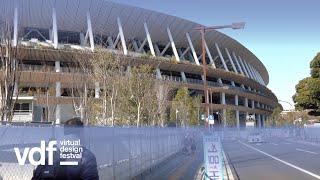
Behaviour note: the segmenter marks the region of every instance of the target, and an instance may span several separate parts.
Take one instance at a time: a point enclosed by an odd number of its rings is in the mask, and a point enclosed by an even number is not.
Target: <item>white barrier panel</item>
[[[222,180],[223,178],[223,163],[222,148],[219,136],[218,136],[212,134],[208,134],[210,135],[206,135],[203,137],[204,151],[204,160],[205,168],[206,176],[205,174],[206,179]]]

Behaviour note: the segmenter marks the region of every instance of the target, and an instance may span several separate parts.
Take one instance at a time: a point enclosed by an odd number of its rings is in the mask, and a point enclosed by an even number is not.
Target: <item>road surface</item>
[[[238,176],[241,180],[315,180],[320,179],[320,145],[310,144],[312,143],[297,142],[293,140],[281,138],[271,138],[269,139],[265,139],[265,142],[256,144],[252,144],[248,143],[244,140],[225,141],[223,144],[224,149],[235,169]]]
[[[197,149],[195,154],[193,155],[187,155],[180,153],[177,154],[158,166],[149,174],[145,177],[142,179],[163,180],[193,180],[200,166],[202,165],[203,161],[203,150],[202,141],[197,144]]]

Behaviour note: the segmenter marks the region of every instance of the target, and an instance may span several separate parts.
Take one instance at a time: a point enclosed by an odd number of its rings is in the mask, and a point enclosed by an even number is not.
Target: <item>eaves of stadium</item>
[[[25,86],[21,93],[30,95],[30,90],[40,91],[50,86],[55,87],[55,96],[49,98],[41,95],[36,96],[33,102],[29,105],[29,109],[39,112],[32,119],[43,119],[46,109],[45,102],[49,101],[53,104],[58,104],[54,115],[52,115],[51,120],[62,121],[70,117],[72,98],[64,95],[64,90],[68,89],[68,84],[72,81],[73,69],[69,62],[73,60],[78,49],[87,49],[94,51],[96,44],[102,44],[105,48],[122,55],[133,65],[149,64],[155,67],[157,78],[170,82],[178,86],[183,85],[187,86],[193,94],[203,94],[201,51],[201,44],[200,33],[192,30],[200,24],[162,13],[103,0],[6,0],[1,0],[0,12],[0,23],[9,20],[12,24],[13,31],[12,35],[13,43],[19,45],[21,53],[20,57],[23,61],[21,83],[19,87]],[[247,114],[255,114],[257,126],[263,126],[273,109],[277,104],[277,98],[266,86],[269,82],[268,72],[263,64],[252,52],[235,40],[217,31],[209,31],[205,37],[206,59],[209,65],[207,77],[209,92],[210,109],[226,114],[226,109],[235,110],[239,126],[244,126]],[[166,58],[157,58],[157,62],[142,57],[147,51],[153,56]],[[100,96],[97,84],[95,87],[96,97]],[[176,62],[165,60],[173,58]]]

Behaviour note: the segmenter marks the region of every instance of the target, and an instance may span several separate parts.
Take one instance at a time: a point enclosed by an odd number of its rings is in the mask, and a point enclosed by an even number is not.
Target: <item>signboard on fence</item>
[[[223,180],[223,163],[222,148],[219,136],[216,136],[212,134],[210,135],[205,135],[203,139],[204,151],[204,161],[206,176],[205,180]]]
[[[209,124],[212,125],[214,124],[214,116],[213,115],[209,115],[208,118]]]

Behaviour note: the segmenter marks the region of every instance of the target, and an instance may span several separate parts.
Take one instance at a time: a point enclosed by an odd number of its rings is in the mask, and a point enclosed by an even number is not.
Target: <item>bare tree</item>
[[[92,69],[93,64],[91,60],[92,55],[87,52],[83,52],[78,54],[76,57],[76,61],[72,62],[72,65],[69,66],[69,70],[72,71],[72,80],[70,92],[69,92],[72,98],[72,102],[73,108],[75,115],[80,117],[81,119],[86,125],[90,123],[91,116],[92,97],[89,95],[93,93],[89,90],[95,85],[91,82],[94,80],[93,73],[93,67]]]
[[[91,113],[96,117],[90,117],[93,118],[98,119],[98,122],[102,121],[104,125],[109,125],[114,126],[115,124],[117,110],[119,99],[119,90],[122,86],[121,81],[123,74],[124,70],[120,64],[120,59],[121,57],[115,54],[107,52],[101,49],[96,49],[95,53],[81,53],[77,59],[78,59],[81,69],[84,74],[82,82],[82,88],[77,87],[78,95],[82,90],[82,93],[86,94],[88,93],[84,91],[90,86],[91,87],[98,83],[100,89],[100,97],[94,101],[89,104],[93,107],[88,107],[88,102],[90,98],[84,96],[80,96],[80,102],[86,109],[90,109]],[[75,86],[79,86],[79,82],[75,81]]]
[[[151,67],[146,65],[142,65],[144,66],[136,67],[132,68],[129,84],[130,97],[129,101],[131,101],[133,106],[136,110],[136,126],[138,127],[140,126],[142,117],[143,111],[147,110],[148,106],[148,102],[152,100],[152,97],[156,99],[156,95],[150,95],[150,93],[154,87],[153,71]]]
[[[13,46],[11,38],[11,24],[7,23],[2,24],[2,29],[0,29],[1,33],[0,57],[1,65],[0,69],[1,73],[0,86],[0,93],[1,97],[0,102],[0,109],[1,121],[12,121],[13,116],[13,112],[14,106],[18,98],[18,89],[17,85],[20,78],[19,61],[17,58],[18,50],[17,46]]]
[[[157,112],[159,116],[159,122],[158,122],[160,126],[164,127],[166,111],[168,107],[168,96],[170,91],[172,90],[172,86],[169,84],[163,81],[157,81],[155,85],[156,94],[157,106]]]

